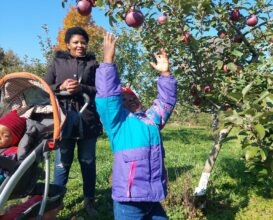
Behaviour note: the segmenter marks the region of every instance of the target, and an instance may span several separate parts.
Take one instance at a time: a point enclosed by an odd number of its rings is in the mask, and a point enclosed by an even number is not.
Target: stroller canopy
[[[23,116],[27,118],[31,118],[33,114],[50,115],[52,116],[54,129],[53,130],[53,140],[55,141],[60,138],[60,134],[65,118],[65,116],[53,92],[48,84],[41,78],[31,73],[25,72],[17,72],[6,75],[0,79],[0,117],[4,114],[12,110],[16,109],[19,115]]]

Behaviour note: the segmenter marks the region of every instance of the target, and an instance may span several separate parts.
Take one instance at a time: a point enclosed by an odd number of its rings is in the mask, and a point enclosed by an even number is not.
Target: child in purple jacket
[[[113,172],[112,177],[112,197],[114,201],[114,215],[116,220],[139,220],[143,219],[166,220],[167,216],[160,203],[167,195],[167,178],[164,163],[164,150],[160,131],[164,126],[171,114],[176,103],[177,82],[169,70],[169,61],[166,52],[162,49],[159,50],[159,54],[154,54],[157,63],[150,63],[152,67],[161,74],[157,82],[158,94],[152,106],[144,112],[141,103],[138,98],[130,88],[122,88],[116,67],[113,63],[116,40],[111,34],[107,33],[104,39],[104,63],[100,65],[96,72],[96,90],[97,88],[96,100],[97,110],[108,136],[114,156]]]

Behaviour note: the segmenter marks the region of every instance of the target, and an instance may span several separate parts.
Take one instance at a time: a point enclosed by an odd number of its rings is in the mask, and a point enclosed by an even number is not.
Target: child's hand
[[[107,32],[104,36],[104,63],[113,63],[115,52],[115,46],[118,39],[119,38],[115,37],[111,34]]]
[[[155,62],[150,62],[150,64],[153,68],[161,73],[161,75],[168,76],[170,75],[169,64],[169,62],[167,54],[164,50],[165,49],[159,49],[159,53],[160,53],[159,55],[155,53],[154,52],[155,59],[156,57],[157,64],[153,63]]]

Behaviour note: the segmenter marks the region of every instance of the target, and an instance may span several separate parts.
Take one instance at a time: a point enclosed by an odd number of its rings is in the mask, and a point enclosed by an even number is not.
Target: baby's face
[[[0,124],[0,147],[10,147],[12,144],[12,134],[9,128],[5,126]]]

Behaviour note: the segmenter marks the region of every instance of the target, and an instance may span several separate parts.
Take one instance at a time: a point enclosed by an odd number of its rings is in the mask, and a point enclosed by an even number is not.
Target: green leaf
[[[229,98],[236,102],[240,101],[238,100],[241,99],[242,96],[241,93],[228,93],[227,96]]]
[[[267,92],[269,91],[266,91],[262,92],[259,98],[258,100],[257,98],[257,100],[253,102],[253,104],[257,104],[271,93]]]
[[[261,161],[264,162],[265,161],[267,157],[267,153],[264,149],[260,149]]]
[[[225,118],[225,121],[228,121],[236,125],[242,125],[243,123],[243,119],[238,115],[234,114],[230,116]]]
[[[249,160],[253,158],[258,155],[258,154],[260,150],[258,147],[251,147],[247,149],[245,156],[246,160]]]
[[[223,65],[223,61],[219,60],[218,59],[217,64],[218,69],[222,69]]]
[[[96,2],[96,6],[101,7],[105,6],[104,5],[103,1],[101,0],[97,0]]]
[[[245,96],[250,90],[253,84],[253,82],[252,82],[246,86],[242,91],[242,94],[244,98]]]
[[[237,50],[233,50],[232,53],[234,55],[238,57],[240,57],[244,54],[243,53]]]
[[[260,138],[263,139],[265,135],[265,130],[263,126],[264,125],[258,124],[256,126],[255,124],[255,129],[257,132]]]
[[[109,22],[110,26],[112,26],[113,28],[114,23],[117,23],[117,21],[113,16],[109,16]]]
[[[233,63],[229,63],[227,64],[228,68],[229,69],[233,72],[236,72],[238,67],[237,66],[237,65]]]

